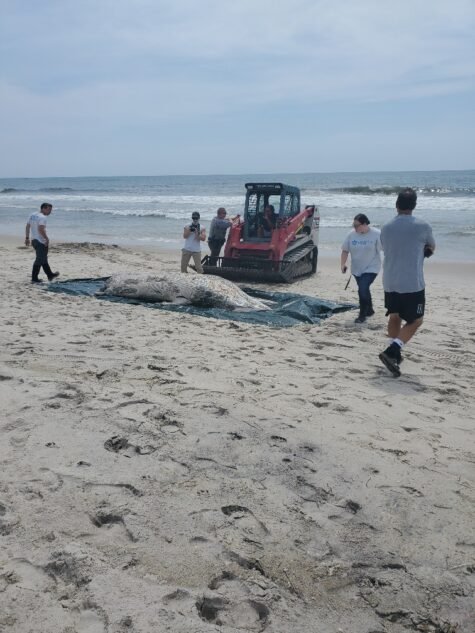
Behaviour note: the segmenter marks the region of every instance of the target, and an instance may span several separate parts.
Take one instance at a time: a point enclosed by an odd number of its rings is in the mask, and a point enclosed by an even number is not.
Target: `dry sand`
[[[169,313],[143,307],[50,293],[28,283],[33,253],[15,241],[1,242],[2,319],[0,357],[1,430],[0,535],[0,631],[12,633],[53,633],[252,632],[371,633],[421,631],[444,633],[475,631],[474,586],[475,577],[474,488],[475,473],[473,376],[475,367],[474,265],[442,265],[434,258],[427,264],[428,308],[425,324],[407,349],[401,379],[392,378],[376,357],[386,343],[380,278],[373,285],[377,314],[361,327],[353,323],[355,312],[340,314],[319,325],[278,329]],[[158,254],[103,246],[54,245],[49,259],[62,278],[102,276],[121,270],[178,269],[179,253]],[[293,284],[292,291],[338,300],[357,300],[354,282],[346,292],[338,260],[320,261],[318,276]]]

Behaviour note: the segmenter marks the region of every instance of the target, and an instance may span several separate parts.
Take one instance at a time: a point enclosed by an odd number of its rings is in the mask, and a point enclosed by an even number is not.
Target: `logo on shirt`
[[[368,240],[360,240],[354,239],[351,241],[351,245],[356,246],[365,246],[372,243]]]

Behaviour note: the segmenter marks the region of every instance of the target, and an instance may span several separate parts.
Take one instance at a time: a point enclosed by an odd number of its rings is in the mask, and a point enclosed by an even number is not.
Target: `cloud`
[[[220,117],[234,118],[255,127],[265,117],[288,110],[289,124],[304,111],[327,109],[328,127],[332,125],[330,108],[341,105],[390,103],[473,93],[475,72],[474,49],[475,5],[472,0],[399,0],[397,6],[387,0],[223,0],[81,0],[7,1],[3,2],[0,44],[0,56],[5,62],[0,73],[0,120],[7,124],[1,138],[13,145],[17,140],[24,149],[32,141],[62,134],[81,145],[80,134],[125,135],[125,130],[148,126],[152,133],[179,126],[203,125],[213,134],[213,118]],[[236,125],[236,142],[241,133]]]
[[[475,4],[469,0],[434,0],[428,9],[427,2],[402,0],[397,5],[379,0],[340,1],[314,0],[261,1],[169,0],[94,0],[54,2],[47,0],[36,5],[11,4],[5,17],[2,49],[10,61],[3,75],[9,82],[31,87],[38,92],[67,90],[74,79],[80,85],[125,81],[132,84],[139,79],[152,83],[155,79],[191,81],[195,78],[217,86],[238,81],[242,87],[243,101],[247,102],[246,86],[279,96],[273,88],[280,78],[282,99],[287,82],[317,99],[342,98],[346,87],[371,97],[382,87],[411,77],[415,83],[429,73],[437,79],[448,80],[459,63],[473,58],[474,47],[472,35],[475,24]],[[468,66],[466,74],[457,78],[472,86],[473,67]]]

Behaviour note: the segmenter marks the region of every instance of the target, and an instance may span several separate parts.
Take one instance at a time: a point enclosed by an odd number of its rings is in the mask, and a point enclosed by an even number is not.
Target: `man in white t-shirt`
[[[200,214],[197,212],[192,212],[192,223],[184,227],[183,237],[185,240],[182,251],[181,266],[181,273],[187,273],[188,264],[191,258],[193,258],[196,271],[199,273],[203,273],[203,268],[201,262],[201,242],[206,240],[206,229],[199,224]]]
[[[32,283],[41,283],[42,281],[38,276],[42,266],[50,282],[59,275],[59,272],[52,272],[48,262],[48,257],[49,239],[46,232],[46,222],[47,218],[51,213],[53,208],[50,203],[43,203],[40,208],[40,211],[32,214],[28,219],[25,230],[25,245],[30,246],[30,231],[31,233],[31,244],[34,248],[36,253],[36,258],[32,270]]]

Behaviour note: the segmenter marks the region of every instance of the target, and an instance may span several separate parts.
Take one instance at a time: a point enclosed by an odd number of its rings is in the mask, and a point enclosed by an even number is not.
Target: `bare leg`
[[[420,318],[410,324],[405,324],[402,328],[399,334],[399,338],[402,342],[406,344],[414,335],[423,322],[423,318]]]
[[[410,324],[406,324],[401,327],[402,321],[398,314],[393,313],[389,315],[388,328],[388,336],[393,339],[397,338],[406,344],[414,335],[423,322],[423,318],[418,319]]]
[[[397,313],[393,313],[389,315],[388,326],[388,337],[393,339],[398,338],[401,330],[402,320]]]

